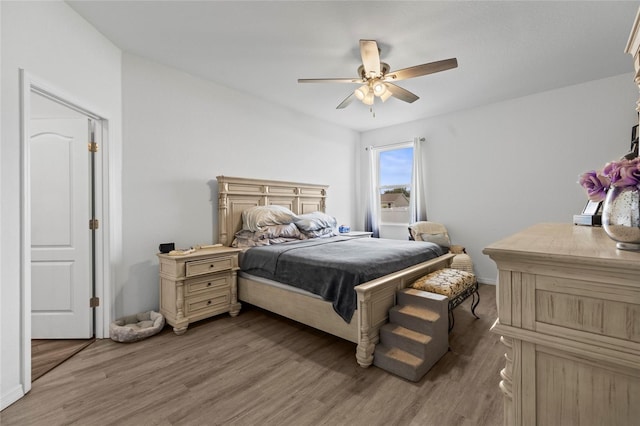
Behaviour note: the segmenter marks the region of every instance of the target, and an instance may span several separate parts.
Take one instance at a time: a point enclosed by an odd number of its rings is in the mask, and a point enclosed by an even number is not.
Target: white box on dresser
[[[492,329],[506,346],[506,366],[501,372],[500,388],[504,395],[504,425],[631,425],[640,422],[640,253],[617,250],[614,241],[607,237],[602,228],[559,224],[539,224],[491,245],[484,250],[497,264],[499,273],[497,294],[498,318]]]
[[[227,247],[217,247],[197,250],[192,253],[181,255],[158,254],[160,266],[160,312],[165,316],[166,322],[174,327],[174,332],[179,335],[185,333],[189,324],[218,314],[229,312],[232,317],[238,315],[242,304],[238,303],[237,294],[238,249]]]

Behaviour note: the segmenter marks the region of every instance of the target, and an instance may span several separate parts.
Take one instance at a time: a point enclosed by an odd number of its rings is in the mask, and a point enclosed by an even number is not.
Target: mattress
[[[436,244],[425,242],[393,240],[373,238],[337,237],[321,238],[250,248],[243,254],[240,266],[242,272],[292,286],[313,293],[331,302],[336,313],[349,324],[356,308],[355,286],[443,255],[446,251]]]

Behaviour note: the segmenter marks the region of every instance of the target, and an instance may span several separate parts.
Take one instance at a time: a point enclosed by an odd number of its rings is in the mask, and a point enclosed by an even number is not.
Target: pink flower
[[[606,192],[610,185],[610,181],[608,177],[593,170],[580,175],[578,183],[587,191],[588,198],[592,201],[599,202],[604,200],[606,196]]]
[[[624,159],[607,163],[600,172],[592,170],[582,174],[579,179],[578,183],[586,190],[588,198],[593,201],[599,202],[605,199],[606,193],[611,186],[620,187],[636,187],[640,188],[640,157],[630,160]]]
[[[611,181],[612,186],[621,187],[631,187],[640,185],[640,158],[636,158],[632,160],[624,160],[620,162],[618,167],[612,170]]]

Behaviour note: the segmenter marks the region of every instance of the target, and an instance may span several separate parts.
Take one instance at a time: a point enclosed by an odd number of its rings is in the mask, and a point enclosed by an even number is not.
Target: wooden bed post
[[[220,190],[219,193],[218,220],[219,234],[219,239],[218,243],[222,244],[224,246],[230,245],[228,240],[227,229],[227,212],[228,208],[227,199],[227,192]],[[227,184],[220,183],[219,185],[220,189]]]
[[[371,341],[370,332],[370,319],[368,314],[370,306],[370,293],[365,293],[363,294],[358,292],[358,310],[362,313],[358,317],[359,334],[358,343],[356,350],[356,358],[359,365],[364,368],[369,367],[373,361],[373,354],[375,347],[375,343]]]

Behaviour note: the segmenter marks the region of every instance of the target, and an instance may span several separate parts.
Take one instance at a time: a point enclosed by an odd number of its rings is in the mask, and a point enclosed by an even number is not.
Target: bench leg
[[[478,290],[478,285],[476,282],[475,286],[475,290],[472,296],[471,311],[474,316],[479,319],[480,318],[475,312],[475,310],[478,305],[480,300],[480,296]]]
[[[453,300],[449,302],[448,317],[448,321],[449,325],[448,330],[449,334],[451,332],[454,326],[455,320],[453,310],[464,300],[470,296],[468,292],[462,299],[458,298]],[[473,291],[470,295],[472,296],[471,309],[472,314],[478,319],[480,318],[475,312],[475,310],[478,305],[480,301],[480,296],[478,290],[478,283],[476,282],[473,287]]]

